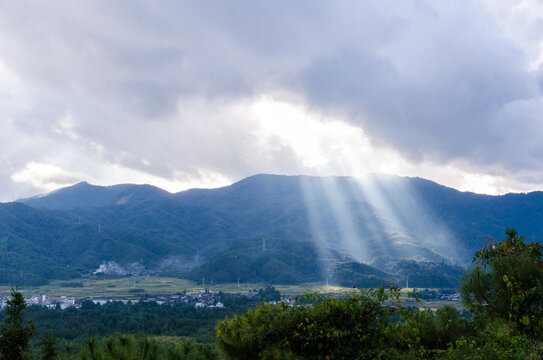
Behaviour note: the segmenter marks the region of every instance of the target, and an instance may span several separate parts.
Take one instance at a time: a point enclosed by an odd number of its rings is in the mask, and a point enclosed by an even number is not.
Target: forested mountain
[[[132,202],[143,201],[169,195],[169,193],[154,186],[146,185],[122,184],[110,186],[99,186],[91,185],[86,182],[82,182],[70,187],[59,189],[48,194],[33,197],[21,200],[20,201],[28,205],[39,208],[72,210],[73,209],[95,208],[113,204],[121,204],[129,200]]]
[[[356,266],[344,267],[345,263],[367,263],[390,275],[406,276],[408,269],[450,272],[444,266],[469,265],[474,251],[485,244],[489,235],[501,236],[506,226],[514,226],[520,232],[536,239],[543,238],[543,196],[540,192],[491,196],[460,192],[423,179],[388,176],[369,176],[365,178],[258,175],[219,189],[195,189],[172,194],[148,185],[120,185],[105,187],[82,183],[44,195],[0,205],[0,283],[34,283],[53,278],[71,277],[95,271],[103,263],[102,271],[167,273],[198,279],[204,277],[222,282],[234,282],[239,277],[247,281],[289,282],[316,281],[351,272]],[[442,266],[429,266],[421,260],[431,261]],[[411,265],[414,260],[419,261],[419,266]],[[338,260],[343,266],[333,266]]]

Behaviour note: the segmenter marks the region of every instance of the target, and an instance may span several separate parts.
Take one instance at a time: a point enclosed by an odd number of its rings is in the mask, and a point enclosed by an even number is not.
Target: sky
[[[55,1],[0,0],[0,201],[9,201],[85,181],[95,184],[149,183],[173,192],[189,188],[223,186],[257,173],[360,176],[373,172],[426,178],[460,190],[491,194],[543,190],[543,3],[535,0],[441,1],[408,0],[354,1],[206,1]]]

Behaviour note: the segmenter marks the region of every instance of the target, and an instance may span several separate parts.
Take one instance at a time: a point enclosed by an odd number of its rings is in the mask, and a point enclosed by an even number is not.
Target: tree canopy
[[[17,289],[11,288],[11,298],[7,302],[4,310],[6,317],[0,328],[0,359],[18,360],[22,360],[24,352],[29,349],[29,343],[34,331],[33,325],[26,322],[23,315],[26,307],[25,301],[23,295]]]
[[[494,319],[498,318],[512,322],[523,333],[540,336],[543,329],[543,245],[536,242],[529,242],[514,229],[506,228],[504,240],[497,242],[490,239],[486,246],[475,253],[474,260],[475,266],[469,274],[464,278],[460,289],[464,305],[478,319]]]

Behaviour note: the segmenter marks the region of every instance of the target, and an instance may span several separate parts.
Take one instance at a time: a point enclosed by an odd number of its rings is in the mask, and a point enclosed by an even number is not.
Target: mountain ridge
[[[423,260],[449,264],[469,265],[474,251],[485,244],[489,234],[499,236],[507,226],[513,226],[528,237],[543,238],[543,193],[535,192],[494,196],[459,191],[422,178],[399,177],[391,175],[372,175],[365,178],[298,176],[259,174],[241,180],[231,185],[214,189],[190,189],[174,194],[149,185],[121,184],[107,187],[80,183],[42,196],[22,199],[15,205],[0,206],[0,223],[11,225],[0,229],[0,246],[17,249],[17,254],[36,277],[54,278],[56,273],[71,276],[91,273],[103,262],[116,262],[121,266],[130,266],[137,263],[146,271],[167,273],[196,278],[206,275],[233,281],[239,276],[251,273],[251,281],[266,280],[316,281],[325,279],[329,268],[350,279],[365,279],[352,273],[361,266],[330,267],[331,262],[340,261],[369,263],[378,258],[387,260],[375,262],[381,271],[390,269],[403,274],[398,264],[411,269],[431,268],[402,263],[401,259]],[[57,244],[45,250],[57,264],[46,263],[37,254],[46,242]],[[270,250],[266,256],[255,250],[263,239],[267,239]],[[230,262],[231,257],[239,255],[242,268]],[[10,271],[20,270],[12,260],[5,268]],[[35,226],[30,226],[32,215],[37,219]],[[289,254],[293,251],[302,255],[301,259]],[[231,264],[230,269],[221,269],[222,264]],[[16,239],[27,246],[12,244]],[[72,252],[65,251],[62,246],[71,248]]]
[[[120,201],[125,197],[131,195],[139,196],[141,200],[157,196],[165,196],[169,194],[167,191],[151,185],[125,184],[109,185],[111,186],[92,185],[87,182],[81,182],[70,186],[61,188],[48,193],[36,195],[37,196],[15,200],[18,202],[26,204],[34,207],[55,210],[73,210],[78,208],[97,207],[101,207],[107,205],[113,201]]]

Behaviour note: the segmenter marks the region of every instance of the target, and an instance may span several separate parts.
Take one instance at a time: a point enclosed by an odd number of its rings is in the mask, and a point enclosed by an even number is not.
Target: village
[[[65,309],[71,307],[79,309],[83,301],[91,301],[95,304],[100,305],[104,305],[110,302],[121,302],[126,305],[133,305],[139,302],[153,302],[159,305],[172,305],[180,303],[197,308],[221,308],[225,307],[224,302],[220,301],[225,297],[231,299],[243,299],[256,302],[260,299],[260,293],[255,291],[251,292],[228,293],[228,294],[212,292],[207,291],[203,292],[190,294],[180,294],[151,296],[132,299],[102,298],[83,298],[79,299],[62,295],[57,299],[53,299],[45,294],[31,295],[25,297],[25,301],[28,306],[34,305],[46,307],[50,309]],[[4,309],[9,298],[5,296],[0,296],[0,310]],[[290,305],[294,305],[294,300],[288,298],[283,296],[280,300]],[[273,300],[267,302],[275,304],[279,301]]]

